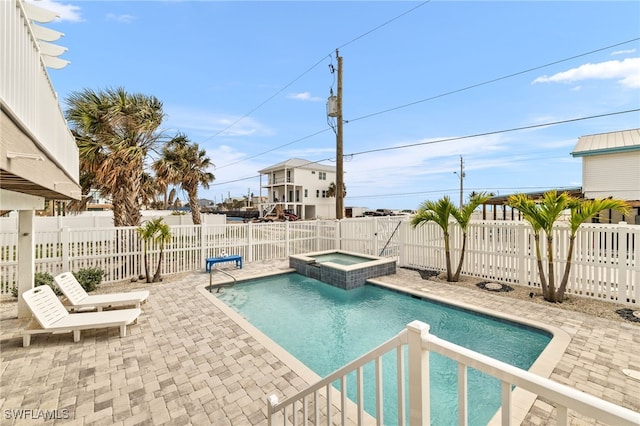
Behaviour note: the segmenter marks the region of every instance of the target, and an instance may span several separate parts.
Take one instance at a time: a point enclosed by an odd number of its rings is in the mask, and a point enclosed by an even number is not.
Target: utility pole
[[[342,58],[339,54],[338,48],[336,49],[336,53],[338,69],[337,74],[337,121],[336,144],[336,170],[337,174],[336,181],[336,219],[342,219],[344,214],[344,190],[343,153],[343,124],[342,101]]]
[[[455,174],[459,176],[460,183],[459,198],[459,208],[462,209],[463,205],[463,181],[465,176],[464,167],[463,157],[461,155],[460,157],[460,171],[459,173],[454,171]]]

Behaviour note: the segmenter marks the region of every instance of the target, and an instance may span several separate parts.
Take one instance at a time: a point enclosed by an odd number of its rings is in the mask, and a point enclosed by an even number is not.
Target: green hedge
[[[72,273],[86,292],[94,291],[101,282],[105,272],[99,268],[92,267],[90,268],[84,268]],[[61,292],[54,283],[54,278],[49,272],[38,272],[34,274],[34,288],[43,285],[47,285],[51,287],[56,295],[61,296]],[[12,297],[18,297],[18,287],[14,285],[11,289]]]
[[[82,287],[88,292],[94,291],[101,282],[103,278],[104,274],[103,270],[99,268],[91,267],[93,268],[85,268],[73,273],[73,274]]]

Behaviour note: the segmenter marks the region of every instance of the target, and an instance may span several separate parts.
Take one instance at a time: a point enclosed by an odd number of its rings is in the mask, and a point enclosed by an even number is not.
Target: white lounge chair
[[[70,314],[48,285],[43,285],[24,292],[22,296],[34,317],[23,334],[23,346],[28,348],[32,334],[47,333],[73,332],[74,343],[80,341],[80,330],[113,327],[120,327],[120,337],[126,337],[126,326],[136,321],[142,311],[138,308],[98,312],[91,312]]]
[[[69,272],[65,272],[56,276],[54,280],[57,286],[62,292],[66,298],[63,303],[68,310],[78,310],[90,308],[100,311],[105,307],[115,307],[134,306],[139,309],[141,304],[149,297],[149,290],[95,295],[89,295],[79,283],[73,274]]]

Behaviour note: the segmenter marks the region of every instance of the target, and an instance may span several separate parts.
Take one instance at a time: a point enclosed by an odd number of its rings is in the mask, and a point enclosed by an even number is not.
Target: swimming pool
[[[280,275],[242,282],[220,295],[220,299],[240,313],[252,324],[319,375],[325,376],[396,334],[414,319],[430,324],[432,333],[445,339],[525,369],[529,368],[551,338],[550,333],[439,303],[427,301],[372,285],[346,291],[295,273]],[[456,366],[454,362],[434,353],[430,358],[432,387],[432,424],[457,424],[457,416],[452,415],[457,409]],[[471,369],[468,378],[470,425],[486,424],[499,407],[500,393],[498,381]],[[385,420],[395,419],[395,364],[384,360],[385,371]],[[365,386],[373,386],[373,371],[365,369]],[[371,413],[376,412],[371,401],[364,406]],[[356,389],[350,388],[349,397],[353,399]]]

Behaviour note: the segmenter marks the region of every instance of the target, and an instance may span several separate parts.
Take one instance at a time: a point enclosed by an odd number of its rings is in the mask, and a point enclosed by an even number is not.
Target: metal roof
[[[621,131],[583,136],[579,137],[578,141],[571,155],[575,157],[631,151],[640,150],[640,129],[632,129]]]
[[[574,187],[570,188],[550,188],[543,191],[529,192],[523,194],[534,200],[541,200],[545,193],[554,190],[560,193],[566,192],[571,196],[578,198],[583,198],[582,187]],[[482,204],[491,205],[502,205],[506,204],[509,197],[516,194],[508,194],[504,195],[500,195],[491,197],[487,202]]]
[[[296,158],[292,158],[268,167],[264,169],[257,171],[262,174],[274,171],[297,168],[302,169],[309,169],[314,170],[336,172],[336,166],[331,166],[320,164],[317,162]]]

